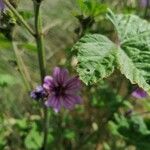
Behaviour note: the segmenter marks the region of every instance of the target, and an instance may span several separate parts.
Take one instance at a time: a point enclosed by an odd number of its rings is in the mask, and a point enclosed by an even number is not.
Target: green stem
[[[34,4],[35,18],[35,33],[32,29],[23,18],[17,11],[9,2],[8,0],[3,0],[3,1],[5,4],[12,12],[24,26],[35,39],[36,41],[38,53],[39,66],[40,70],[41,79],[41,83],[43,83],[43,80],[45,76],[46,72],[45,73],[46,68],[45,55],[44,51],[43,40],[42,25],[40,17],[40,7],[42,0],[39,2],[38,2],[35,0],[33,0]],[[44,125],[43,129],[44,135],[43,144],[41,150],[46,150],[47,141],[48,133],[48,112],[47,108],[43,103],[43,108],[44,116],[43,121],[44,119]],[[17,51],[15,51],[17,58],[18,63],[19,65],[21,60],[19,59]]]
[[[9,2],[8,0],[3,0],[4,3],[13,13],[24,26],[29,32],[32,36],[35,36],[35,34],[33,30],[32,29],[24,19],[18,12]]]
[[[43,124],[44,122],[43,131],[44,132],[43,143],[41,149],[42,150],[47,150],[47,146],[48,134],[49,121],[48,118],[48,111],[46,106],[44,105],[43,104],[44,116],[43,122],[44,120]]]
[[[12,39],[12,42],[13,48],[15,55],[18,67],[24,81],[28,91],[30,91],[32,86],[31,86],[30,82],[31,84],[31,79],[26,67],[21,57],[16,44]]]
[[[46,62],[45,61],[45,55],[43,43],[43,36],[42,29],[42,25],[40,17],[40,3],[34,2],[35,16],[35,37],[38,51],[38,55],[39,63],[41,78],[41,81],[42,83],[45,75]]]
[[[41,2],[39,2],[39,3],[34,0],[33,0],[34,4],[35,18],[35,32],[36,32],[35,36],[38,52],[38,56],[40,71],[41,77],[41,81],[43,84],[43,80],[44,78],[46,73],[45,72],[46,65],[45,60],[45,55],[43,43],[43,39],[42,26],[40,15],[40,10]],[[43,110],[44,114],[43,123],[44,123],[43,128],[44,135],[43,142],[41,149],[42,150],[46,150],[48,134],[48,112],[47,108],[43,103]]]

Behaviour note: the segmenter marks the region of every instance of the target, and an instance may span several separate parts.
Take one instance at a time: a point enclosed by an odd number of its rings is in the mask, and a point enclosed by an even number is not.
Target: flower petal
[[[80,96],[70,95],[69,96],[67,95],[63,100],[63,106],[68,109],[73,109],[76,104],[81,104],[82,102],[81,97]]]
[[[51,107],[56,111],[54,112],[59,112],[61,108],[61,99],[60,98],[55,96],[51,96],[45,103],[45,104],[47,107]]]
[[[44,81],[45,83],[49,83],[53,81],[53,77],[51,76],[45,76]]]
[[[3,0],[0,0],[0,10],[2,10],[6,7],[5,6],[3,2]]]
[[[77,77],[73,77],[66,82],[65,85],[66,89],[69,90],[80,90],[81,86],[81,83],[78,77],[76,76]]]
[[[74,98],[76,102],[76,104],[82,104],[83,102],[81,97],[79,96],[74,96]]]
[[[146,7],[148,3],[149,6],[149,4],[148,0],[140,0],[140,6],[144,8],[145,7]]]
[[[55,86],[53,77],[51,76],[46,76],[44,79],[43,87],[47,90],[50,90],[51,89]]]
[[[74,99],[67,97],[63,100],[63,104],[64,108],[69,109],[73,109],[75,105]]]
[[[66,81],[68,77],[68,73],[67,69],[63,69],[58,67],[55,67],[53,71],[53,76],[57,83],[62,84]]]
[[[144,98],[148,96],[147,92],[146,92],[141,88],[137,88],[136,90],[132,92],[132,96],[139,99]]]
[[[37,95],[36,95],[35,91],[33,91],[30,93],[30,97],[33,99],[37,99]]]
[[[47,94],[43,87],[40,85],[36,87],[30,94],[31,98],[34,99],[38,99],[36,100],[47,97]]]

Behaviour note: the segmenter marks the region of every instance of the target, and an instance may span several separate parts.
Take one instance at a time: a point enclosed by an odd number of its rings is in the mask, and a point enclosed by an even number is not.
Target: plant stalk
[[[42,29],[42,25],[40,17],[40,10],[41,2],[43,1],[38,2],[35,0],[33,0],[34,5],[35,19],[35,33],[32,29],[24,19],[18,12],[9,2],[8,0],[3,0],[4,3],[12,12],[24,26],[33,37],[35,38],[37,46],[38,53],[38,57],[40,72],[41,78],[41,82],[42,84],[46,73],[45,71],[46,69],[45,55],[43,43],[43,36]],[[44,125],[43,130],[44,134],[43,143],[41,149],[42,150],[46,150],[48,134],[48,112],[47,108],[43,103],[43,111],[44,115],[43,117]],[[17,55],[18,57],[18,54]]]
[[[43,40],[42,25],[40,14],[40,10],[41,2],[37,2],[34,0],[33,0],[34,4],[35,18],[35,38],[37,46],[38,52],[38,56],[40,71],[41,77],[41,81],[43,84],[43,80],[44,78],[46,73],[45,70],[46,70],[45,53],[43,44]],[[42,150],[46,150],[47,145],[48,131],[48,112],[47,108],[43,103],[43,114],[44,112],[43,121],[43,133],[44,131],[43,143],[41,149]]]
[[[46,63],[45,60],[45,53],[43,43],[43,39],[42,26],[40,14],[40,5],[41,3],[34,2],[35,18],[35,38],[37,46],[38,52],[38,53],[39,64],[41,77],[41,81],[42,83],[45,76]]]
[[[15,54],[16,59],[18,67],[23,79],[25,84],[28,91],[28,92],[31,91],[32,85],[29,83],[31,83],[31,79],[26,67],[22,59],[18,50],[16,42],[15,42],[12,40],[13,49]]]
[[[8,0],[3,0],[4,3],[12,12],[18,19],[22,24],[23,26],[24,24],[24,26],[29,32],[32,36],[35,36],[35,34],[33,30],[32,29],[24,19],[18,12],[10,3]]]

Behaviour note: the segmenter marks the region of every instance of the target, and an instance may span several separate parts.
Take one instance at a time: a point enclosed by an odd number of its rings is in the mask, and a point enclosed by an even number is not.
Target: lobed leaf
[[[115,67],[118,68],[125,77],[129,79],[132,84],[136,84],[142,88],[150,94],[150,24],[146,21],[134,15],[114,15],[110,10],[108,17],[113,24],[116,30],[118,39],[118,43],[116,44],[111,41],[106,37],[102,35],[98,34],[85,35],[73,48],[78,50],[78,56],[77,56],[79,64],[77,70],[81,78],[86,84],[96,82],[100,79],[106,78],[113,72]]]
[[[79,64],[77,70],[79,74],[81,79],[87,84],[89,83],[96,82],[100,79],[106,78],[108,76],[113,72],[115,64],[115,58],[114,54],[116,47],[108,38],[102,35],[96,34],[92,34],[94,35],[87,35],[80,40],[74,47],[74,49],[80,50],[78,52],[78,58]]]
[[[146,21],[142,19],[141,20],[138,16],[132,15],[115,15],[111,13],[109,16],[110,21],[111,20],[115,27],[119,40],[120,48],[118,49],[117,56],[116,55],[117,59],[118,66],[122,74],[123,74],[130,80],[132,84],[138,84],[138,86],[142,88],[149,93],[150,93],[150,24]]]

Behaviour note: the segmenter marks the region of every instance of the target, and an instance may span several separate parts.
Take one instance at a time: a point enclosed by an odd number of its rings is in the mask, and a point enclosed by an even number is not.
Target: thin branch
[[[24,24],[24,26],[29,32],[32,36],[35,36],[35,34],[33,30],[32,29],[24,19],[18,12],[9,2],[8,0],[3,0],[4,4],[9,8],[18,19],[22,24],[23,26]]]
[[[29,91],[30,91],[32,87],[31,83],[31,79],[27,69],[22,59],[22,57],[21,57],[19,52],[17,46],[16,42],[12,40],[13,49],[15,54],[16,59],[18,67],[19,67],[19,70],[21,74],[26,86],[28,90]]]

